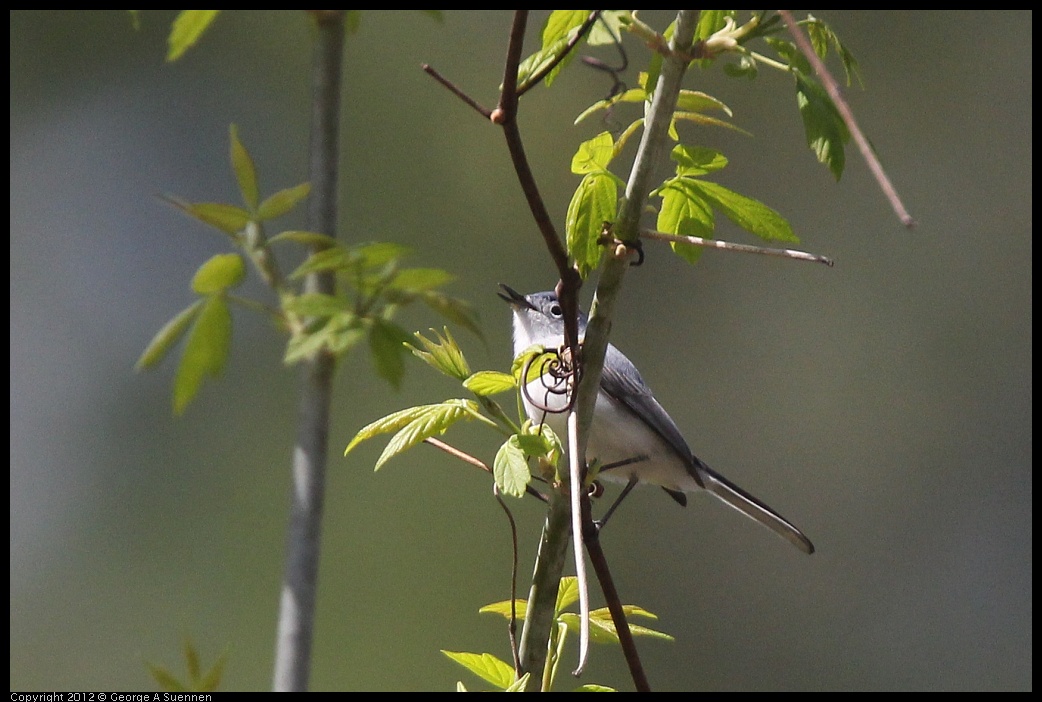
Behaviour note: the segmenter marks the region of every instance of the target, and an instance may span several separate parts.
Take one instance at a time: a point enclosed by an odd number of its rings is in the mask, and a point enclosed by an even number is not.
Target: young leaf
[[[195,44],[217,16],[220,10],[182,10],[174,22],[168,40],[169,49],[166,60],[172,62],[179,59],[181,55]]]
[[[524,86],[535,75],[553,62],[567,47],[568,43],[589,16],[590,10],[555,10],[549,16],[543,30],[541,48],[523,61],[518,68],[518,86]],[[545,84],[549,87],[560,72],[575,55],[572,51],[545,76]]]
[[[242,282],[246,272],[245,265],[242,258],[237,254],[217,254],[200,266],[193,278],[191,285],[193,291],[201,295],[209,295],[221,292]]]
[[[321,233],[295,230],[288,230],[271,237],[268,241],[269,245],[284,241],[290,241],[302,245],[320,247],[325,248],[337,245],[337,240],[333,237]]]
[[[334,245],[329,248],[314,253],[302,262],[288,277],[292,280],[297,280],[315,272],[332,271],[350,269],[357,265],[358,259],[356,254],[339,245]]]
[[[441,269],[431,268],[405,268],[397,270],[397,274],[390,284],[391,288],[406,290],[428,290],[439,287],[453,281],[456,277]]]
[[[656,228],[665,233],[706,238],[712,238],[715,222],[713,213],[709,204],[694,185],[694,179],[678,177],[667,181],[659,192],[663,202],[658,214]],[[691,264],[697,263],[701,256],[703,248],[682,242],[669,242],[673,251]],[[678,171],[686,167],[678,165]]]
[[[234,235],[246,227],[250,220],[250,213],[239,207],[222,203],[187,203],[176,198],[167,196],[162,198],[191,216],[230,235]]]
[[[477,317],[476,313],[468,303],[462,300],[449,296],[437,291],[425,291],[420,294],[420,299],[430,308],[450,321],[460,325],[467,329],[480,339],[484,339]]]
[[[230,349],[232,326],[231,316],[227,304],[220,295],[212,295],[205,301],[196,319],[185,345],[180,364],[175,377],[173,403],[175,414],[181,414],[197,393],[206,375],[218,375],[222,370]]]
[[[442,650],[443,654],[489,683],[501,690],[508,688],[514,681],[514,672],[513,667],[493,655],[486,653],[480,654],[464,652],[455,652]]]
[[[480,371],[468,377],[463,383],[464,387],[479,396],[488,396],[514,390],[517,386],[512,375],[496,371]]]
[[[728,159],[721,153],[713,149],[678,144],[673,149],[669,157],[678,164],[677,171],[677,176],[698,176],[721,170],[728,164]]]
[[[353,448],[363,441],[370,439],[381,434],[397,431],[408,425],[415,420],[430,412],[432,408],[438,407],[438,405],[422,405],[397,411],[365,426],[358,432],[345,449],[344,455],[348,454]]]
[[[390,441],[376,463],[374,470],[378,470],[386,461],[428,438],[443,433],[451,426],[462,419],[478,419],[488,422],[478,411],[478,405],[471,400],[457,399],[447,401],[434,405],[428,405],[423,412],[400,430]]]
[[[510,599],[483,606],[479,609],[479,613],[489,613],[498,614],[510,620],[511,614],[511,604]],[[516,599],[515,604],[514,611],[518,620],[523,620],[527,612],[527,600],[521,599]]]
[[[730,190],[716,183],[695,179],[685,179],[708,201],[739,226],[765,239],[796,243],[800,242],[788,222],[778,213],[764,204]]]
[[[310,189],[310,183],[303,183],[296,186],[278,191],[264,200],[257,209],[257,217],[261,220],[267,220],[276,218],[285,214],[291,210],[300,202],[308,196]]]
[[[239,139],[237,125],[233,124],[230,127],[230,158],[244,202],[250,210],[256,210],[258,205],[259,197],[255,166],[252,158]]]
[[[566,213],[566,237],[568,252],[574,260],[580,274],[584,278],[599,264],[603,248],[598,241],[603,229],[605,222],[613,222],[616,216],[617,202],[617,185],[615,177],[605,171],[586,174],[573,196]]]
[[[531,672],[526,672],[519,678],[504,689],[504,692],[524,692],[531,675]]]
[[[531,475],[525,454],[520,447],[517,435],[513,435],[502,444],[495,457],[493,465],[493,475],[497,486],[502,493],[519,498],[524,496],[527,486],[531,480]]]
[[[581,143],[571,162],[571,172],[580,175],[599,172],[607,169],[613,156],[613,140],[610,132],[603,132],[589,140]]]
[[[294,335],[289,341],[283,361],[287,366],[322,350],[326,350],[336,355],[341,355],[366,337],[366,333],[357,317],[352,312],[339,312],[329,317],[327,321],[316,329]]]
[[[368,335],[370,348],[377,374],[386,380],[396,389],[400,388],[401,379],[404,375],[404,360],[405,350],[403,343],[411,346],[414,342],[413,337],[396,325],[380,319],[374,319]]]
[[[378,267],[390,262],[399,260],[411,252],[409,248],[393,242],[370,242],[352,246],[349,250],[352,255],[358,258],[361,266],[373,268]]]
[[[344,312],[350,312],[350,304],[347,300],[331,295],[316,293],[306,293],[296,296],[287,296],[282,299],[282,306],[284,311],[303,316],[318,317],[329,317]]]
[[[437,339],[437,342],[428,339],[418,332],[414,336],[427,351],[423,351],[414,346],[409,348],[413,354],[437,370],[449,376],[461,381],[471,376],[470,368],[457,343],[447,328],[444,328],[444,337],[432,328],[431,330]]]
[[[569,606],[579,599],[578,579],[574,576],[561,577],[555,608],[555,612],[560,614]]]
[[[807,142],[819,161],[830,169],[836,180],[840,180],[845,165],[844,144],[849,141],[850,135],[830,97],[816,81],[796,71],[797,102],[804,125]]]
[[[681,90],[678,96],[677,104],[675,109],[679,111],[694,112],[703,112],[710,109],[716,109],[722,111],[730,117],[733,116],[731,109],[721,101],[714,97],[700,91],[685,90]]]
[[[183,335],[205,301],[200,299],[179,313],[160,329],[150,342],[135,365],[135,370],[141,370],[149,368],[159,363],[165,356],[173,345],[177,343]]]

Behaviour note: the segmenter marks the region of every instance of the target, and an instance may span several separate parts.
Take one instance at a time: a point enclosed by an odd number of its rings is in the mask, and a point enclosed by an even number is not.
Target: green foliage
[[[181,681],[167,668],[157,664],[147,663],[150,673],[161,689],[166,692],[211,692],[216,691],[219,685],[227,659],[227,651],[223,652],[211,666],[204,671],[197,651],[191,641],[186,638],[183,643],[183,654],[185,661],[187,680]]]
[[[845,166],[844,147],[850,135],[830,97],[812,75],[811,67],[792,42],[771,36],[780,29],[780,18],[763,10],[753,14],[746,23],[738,26],[736,10],[702,10],[695,33],[696,47],[703,57],[694,62],[708,70],[722,56],[734,56],[738,62],[724,64],[725,73],[739,77],[755,78],[758,63],[789,72],[795,80],[798,107],[809,145],[817,158],[839,179]],[[666,233],[711,238],[715,227],[715,212],[719,212],[741,227],[765,239],[792,242],[798,241],[789,224],[773,208],[700,177],[724,167],[728,160],[716,150],[680,143],[672,153],[679,165],[676,176],[665,181],[653,192],[663,200],[656,228]],[[607,132],[581,144],[572,160],[572,172],[583,176],[571,200],[566,217],[566,236],[569,254],[583,278],[597,267],[601,258],[600,241],[603,228],[613,222],[617,199],[617,181],[608,170],[611,160],[619,154],[628,139],[644,126],[640,117],[623,130],[615,143]],[[679,143],[678,121],[725,128],[749,134],[728,121],[733,112],[719,99],[699,91],[680,90],[668,134]],[[576,118],[576,124],[598,112],[626,104],[650,104],[661,64],[661,55],[655,52],[646,72],[638,76],[639,85],[594,103]],[[831,48],[840,58],[849,83],[859,77],[857,61],[829,26],[813,16],[801,23],[809,33],[816,53],[824,59]],[[615,26],[636,34],[649,45],[663,46],[673,32],[671,26],[660,35],[630,14]],[[671,243],[673,250],[690,263],[698,260],[701,248],[685,243]],[[782,60],[772,60],[748,48],[756,40],[764,41]]]
[[[168,40],[169,47],[167,57],[168,62],[176,61],[190,48],[196,43],[216,18],[220,10],[184,10],[179,13],[173,24]]]
[[[566,610],[580,599],[576,577],[564,577],[560,581],[554,615],[556,626],[552,627],[553,635],[548,647],[547,667],[551,674],[542,678],[550,683],[546,690],[552,689],[554,675],[568,632],[579,633],[579,614]],[[514,669],[510,664],[489,653],[472,653],[443,651],[445,655],[499,690],[507,690],[520,684],[520,689],[524,689],[524,683],[516,678]],[[595,643],[619,644],[619,639],[608,608],[600,608],[590,612],[591,641]],[[524,619],[527,609],[527,600],[517,599],[512,604],[510,600],[493,603],[480,608],[479,613],[492,613],[508,619],[515,615],[517,619]],[[635,636],[644,636],[670,641],[674,640],[672,636],[647,627],[630,624],[630,631]],[[657,619],[655,615],[636,605],[623,605],[623,609],[628,620],[635,616]],[[612,691],[604,686],[586,684],[581,687],[580,691]]]
[[[235,124],[229,129],[229,159],[244,205],[211,202],[191,203],[172,197],[164,198],[181,211],[223,233],[238,252],[215,255],[198,269],[191,282],[191,290],[200,298],[174,317],[153,338],[135,365],[138,370],[155,367],[183,337],[187,340],[174,379],[173,406],[178,415],[193,401],[206,378],[220,374],[229,354],[232,329],[230,302],[269,315],[289,336],[283,361],[291,365],[317,354],[342,355],[366,339],[376,373],[397,389],[402,381],[408,349],[419,343],[392,319],[403,306],[417,301],[481,337],[476,317],[469,305],[439,290],[454,278],[440,269],[402,267],[401,261],[410,250],[392,242],[368,242],[345,247],[326,234],[296,230],[283,231],[267,239],[263,224],[288,213],[305,200],[311,187],[306,183],[284,188],[262,199],[255,162],[241,140]],[[248,260],[278,297],[278,308],[230,294],[245,278]],[[309,254],[289,276],[281,275],[273,244],[303,246]],[[304,291],[304,283],[308,275],[332,272],[338,283],[335,294]]]
[[[392,413],[363,427],[352,439],[345,450],[345,455],[362,442],[384,434],[394,434],[377,461],[375,469],[379,469],[389,460],[428,438],[444,433],[460,420],[478,420],[506,437],[495,456],[490,471],[500,492],[515,497],[523,496],[532,478],[529,461],[535,459],[544,473],[554,473],[564,451],[559,439],[547,424],[535,425],[525,419],[520,394],[520,378],[527,361],[530,381],[539,378],[543,362],[556,357],[536,345],[514,358],[511,374],[488,370],[473,372],[451,333],[446,328],[442,334],[432,329],[433,340],[418,333],[407,343],[411,353],[439,372],[455,379],[474,395],[474,399],[451,399],[435,404],[415,406]],[[517,398],[518,420],[513,420],[490,396],[513,390]]]

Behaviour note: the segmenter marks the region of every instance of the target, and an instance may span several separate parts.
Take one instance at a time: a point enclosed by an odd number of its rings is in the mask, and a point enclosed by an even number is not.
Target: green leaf
[[[198,680],[201,675],[198,653],[189,639],[185,638],[182,645],[183,653],[186,664],[186,670],[190,681],[194,682]]]
[[[287,213],[308,196],[310,189],[310,183],[303,183],[296,186],[278,191],[264,200],[257,209],[257,215],[260,220],[274,219]]]
[[[470,367],[457,343],[447,328],[444,328],[444,336],[435,330],[430,329],[438,341],[431,341],[418,332],[414,336],[427,351],[414,347],[410,347],[412,353],[432,367],[449,376],[461,381],[471,376]]]
[[[554,10],[548,18],[542,34],[542,47],[522,62],[518,68],[518,86],[525,86],[533,76],[541,72],[566,50],[568,43],[588,17],[590,10]],[[575,51],[571,52],[544,77],[545,84],[549,87],[560,72],[574,57]]]
[[[168,40],[168,52],[166,60],[172,62],[180,58],[183,53],[193,46],[214,20],[220,11],[216,10],[184,10],[179,13],[173,24]]]
[[[350,303],[345,299],[331,295],[316,293],[306,293],[296,296],[285,296],[282,301],[282,306],[285,311],[303,316],[318,317],[328,317],[345,312],[351,312]]]
[[[404,268],[399,270],[390,284],[391,288],[409,290],[428,290],[439,287],[453,281],[456,277],[441,269],[431,268]]]
[[[374,470],[377,470],[390,459],[428,438],[445,432],[450,426],[463,419],[477,419],[488,422],[479,412],[478,406],[474,401],[463,399],[452,399],[437,404],[411,408],[406,412],[415,412],[411,420],[400,429],[390,441],[376,463]],[[360,440],[357,435],[348,446],[348,451]],[[392,425],[398,423],[396,419],[387,424]],[[358,436],[367,431],[367,426]],[[396,416],[391,414],[387,419]]]
[[[414,342],[413,337],[400,327],[384,320],[374,319],[370,328],[368,336],[375,368],[378,375],[386,380],[396,389],[400,388],[401,379],[404,375],[404,359],[406,351],[402,343],[412,346]]]
[[[219,686],[227,660],[227,652],[222,652],[214,664],[198,682],[196,687],[198,691],[216,691]]]
[[[632,88],[606,99],[601,100],[595,103],[585,110],[572,123],[577,124],[595,112],[603,109],[607,109],[620,102],[643,102],[648,100],[648,93],[642,88]]]
[[[841,178],[845,163],[844,144],[849,141],[850,135],[831,99],[819,83],[799,72],[795,72],[797,95],[797,103],[804,125],[807,142],[819,161],[828,167],[837,181]]]
[[[678,144],[672,150],[670,158],[678,164],[677,171],[677,176],[697,176],[721,170],[728,164],[728,159],[721,153],[713,149]]]
[[[666,182],[659,192],[663,202],[658,214],[656,229],[666,233],[712,239],[715,223],[714,215],[710,205],[695,186],[693,179],[677,177]],[[697,263],[702,254],[702,247],[680,242],[669,242],[673,251],[691,264]],[[678,170],[685,167],[678,165]]]
[[[166,197],[165,200],[195,218],[228,234],[233,235],[245,228],[250,220],[250,213],[240,207],[221,203],[187,203],[172,197]]]
[[[519,679],[512,683],[504,689],[504,692],[524,692],[531,675],[532,674],[526,671]]]
[[[189,692],[190,688],[180,681],[165,667],[151,663],[147,663],[151,675],[158,684],[161,689],[166,692]]]
[[[488,396],[514,390],[517,386],[513,377],[508,374],[496,371],[480,371],[468,377],[463,383],[464,387],[479,396]]]
[[[566,217],[566,238],[568,250],[580,274],[584,278],[599,264],[603,250],[598,240],[603,231],[605,222],[613,222],[616,216],[617,204],[617,179],[609,173],[603,171],[585,175],[570,202]]]
[[[325,248],[337,245],[337,240],[333,237],[322,233],[296,230],[288,230],[271,237],[267,243],[272,244],[287,241],[307,246]]]
[[[325,350],[336,355],[341,355],[365,338],[366,332],[361,326],[361,321],[352,312],[342,312],[333,315],[323,324],[315,329],[296,334],[289,340],[283,361],[286,365],[290,365],[302,359],[311,357],[315,353]]]
[[[588,683],[589,684],[584,684],[572,691],[576,692],[614,692],[618,691],[614,688],[598,684]]]
[[[586,38],[587,46],[611,46],[621,43],[623,31],[632,23],[633,10],[603,10],[598,20],[594,24]]]
[[[571,172],[581,175],[600,172],[606,170],[613,157],[613,140],[610,132],[603,132],[589,140],[581,143],[571,162]]]
[[[737,10],[702,10],[700,13],[693,40],[698,41],[707,39],[725,26],[725,22],[728,17],[734,18],[737,14]]]
[[[252,210],[256,210],[259,197],[255,166],[252,158],[239,139],[237,126],[233,123],[230,127],[230,158],[245,204]]]
[[[191,285],[193,291],[201,295],[209,295],[218,293],[240,284],[246,275],[245,263],[239,254],[217,254],[200,266],[193,278]]]
[[[477,315],[469,303],[437,291],[424,291],[419,294],[422,302],[436,312],[450,321],[464,327],[480,339],[484,339],[478,320]]]
[[[524,496],[526,488],[531,479],[531,475],[525,454],[520,447],[517,435],[513,435],[507,441],[502,444],[495,457],[493,465],[493,475],[497,486],[502,493],[519,498]]]
[[[579,594],[578,581],[575,576],[566,576],[561,578],[555,607],[555,612],[559,614],[563,612],[570,605],[579,600]]]
[[[184,334],[190,324],[195,318],[200,308],[204,305],[204,300],[199,300],[180,312],[158,331],[150,342],[135,365],[135,371],[150,368],[159,363]]]
[[[499,689],[503,690],[511,686],[514,681],[514,670],[510,665],[490,654],[486,653],[480,654],[464,652],[453,652],[442,649],[442,653],[465,668]]]
[[[184,348],[180,364],[175,377],[173,403],[175,414],[180,415],[198,392],[206,375],[216,376],[222,371],[230,349],[232,322],[230,312],[224,299],[218,295],[213,295],[206,300],[197,316]]]
[[[733,116],[731,109],[724,103],[716,98],[699,91],[685,90],[681,90],[678,96],[676,107],[676,111],[701,112],[712,109],[720,110],[729,116]]]
[[[593,643],[619,643],[618,633],[608,607],[590,611],[590,638]],[[640,608],[629,605],[623,607],[631,633],[635,636],[645,636],[673,641],[674,637],[650,628],[634,624],[630,621],[631,617],[645,611]],[[559,620],[565,623],[571,631],[578,634],[580,626],[580,615],[568,612],[560,615]]]
[[[510,599],[483,606],[479,609],[479,613],[489,613],[498,614],[509,620],[511,617],[511,604]],[[521,599],[517,599],[516,604],[514,609],[518,620],[523,620],[527,612],[527,600]]]
[[[765,239],[795,243],[799,242],[790,225],[780,214],[757,200],[741,195],[718,184],[707,181],[694,179],[685,179],[700,192],[702,196],[739,226]]]
[[[362,266],[373,268],[385,265],[387,263],[401,259],[412,251],[408,247],[392,242],[369,242],[350,247],[351,256],[357,256]]]
[[[298,266],[289,276],[289,280],[296,280],[306,277],[310,273],[352,269],[358,264],[358,256],[340,245],[335,245],[329,248],[313,253]]]

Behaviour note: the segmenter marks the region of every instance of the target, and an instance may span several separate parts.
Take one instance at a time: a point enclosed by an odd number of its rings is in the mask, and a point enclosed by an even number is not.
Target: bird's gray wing
[[[656,433],[661,436],[682,460],[699,486],[704,487],[703,480],[699,474],[693,458],[692,452],[675,423],[654,397],[652,392],[632,362],[613,345],[608,344],[601,380],[601,387],[610,396],[625,406]]]

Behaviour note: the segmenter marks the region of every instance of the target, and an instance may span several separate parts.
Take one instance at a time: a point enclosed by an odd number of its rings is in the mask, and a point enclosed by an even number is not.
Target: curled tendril
[[[568,412],[573,408],[576,398],[574,393],[570,393],[569,382],[574,370],[572,364],[565,360],[560,351],[549,351],[550,357],[533,356],[527,360],[523,368],[521,389],[524,399],[535,408],[544,413],[557,414]],[[528,380],[531,367],[536,358],[542,358],[538,379],[545,391],[543,394],[544,402],[539,402],[530,394]],[[568,401],[564,406],[558,409],[547,406],[546,401],[552,395],[569,395]]]

